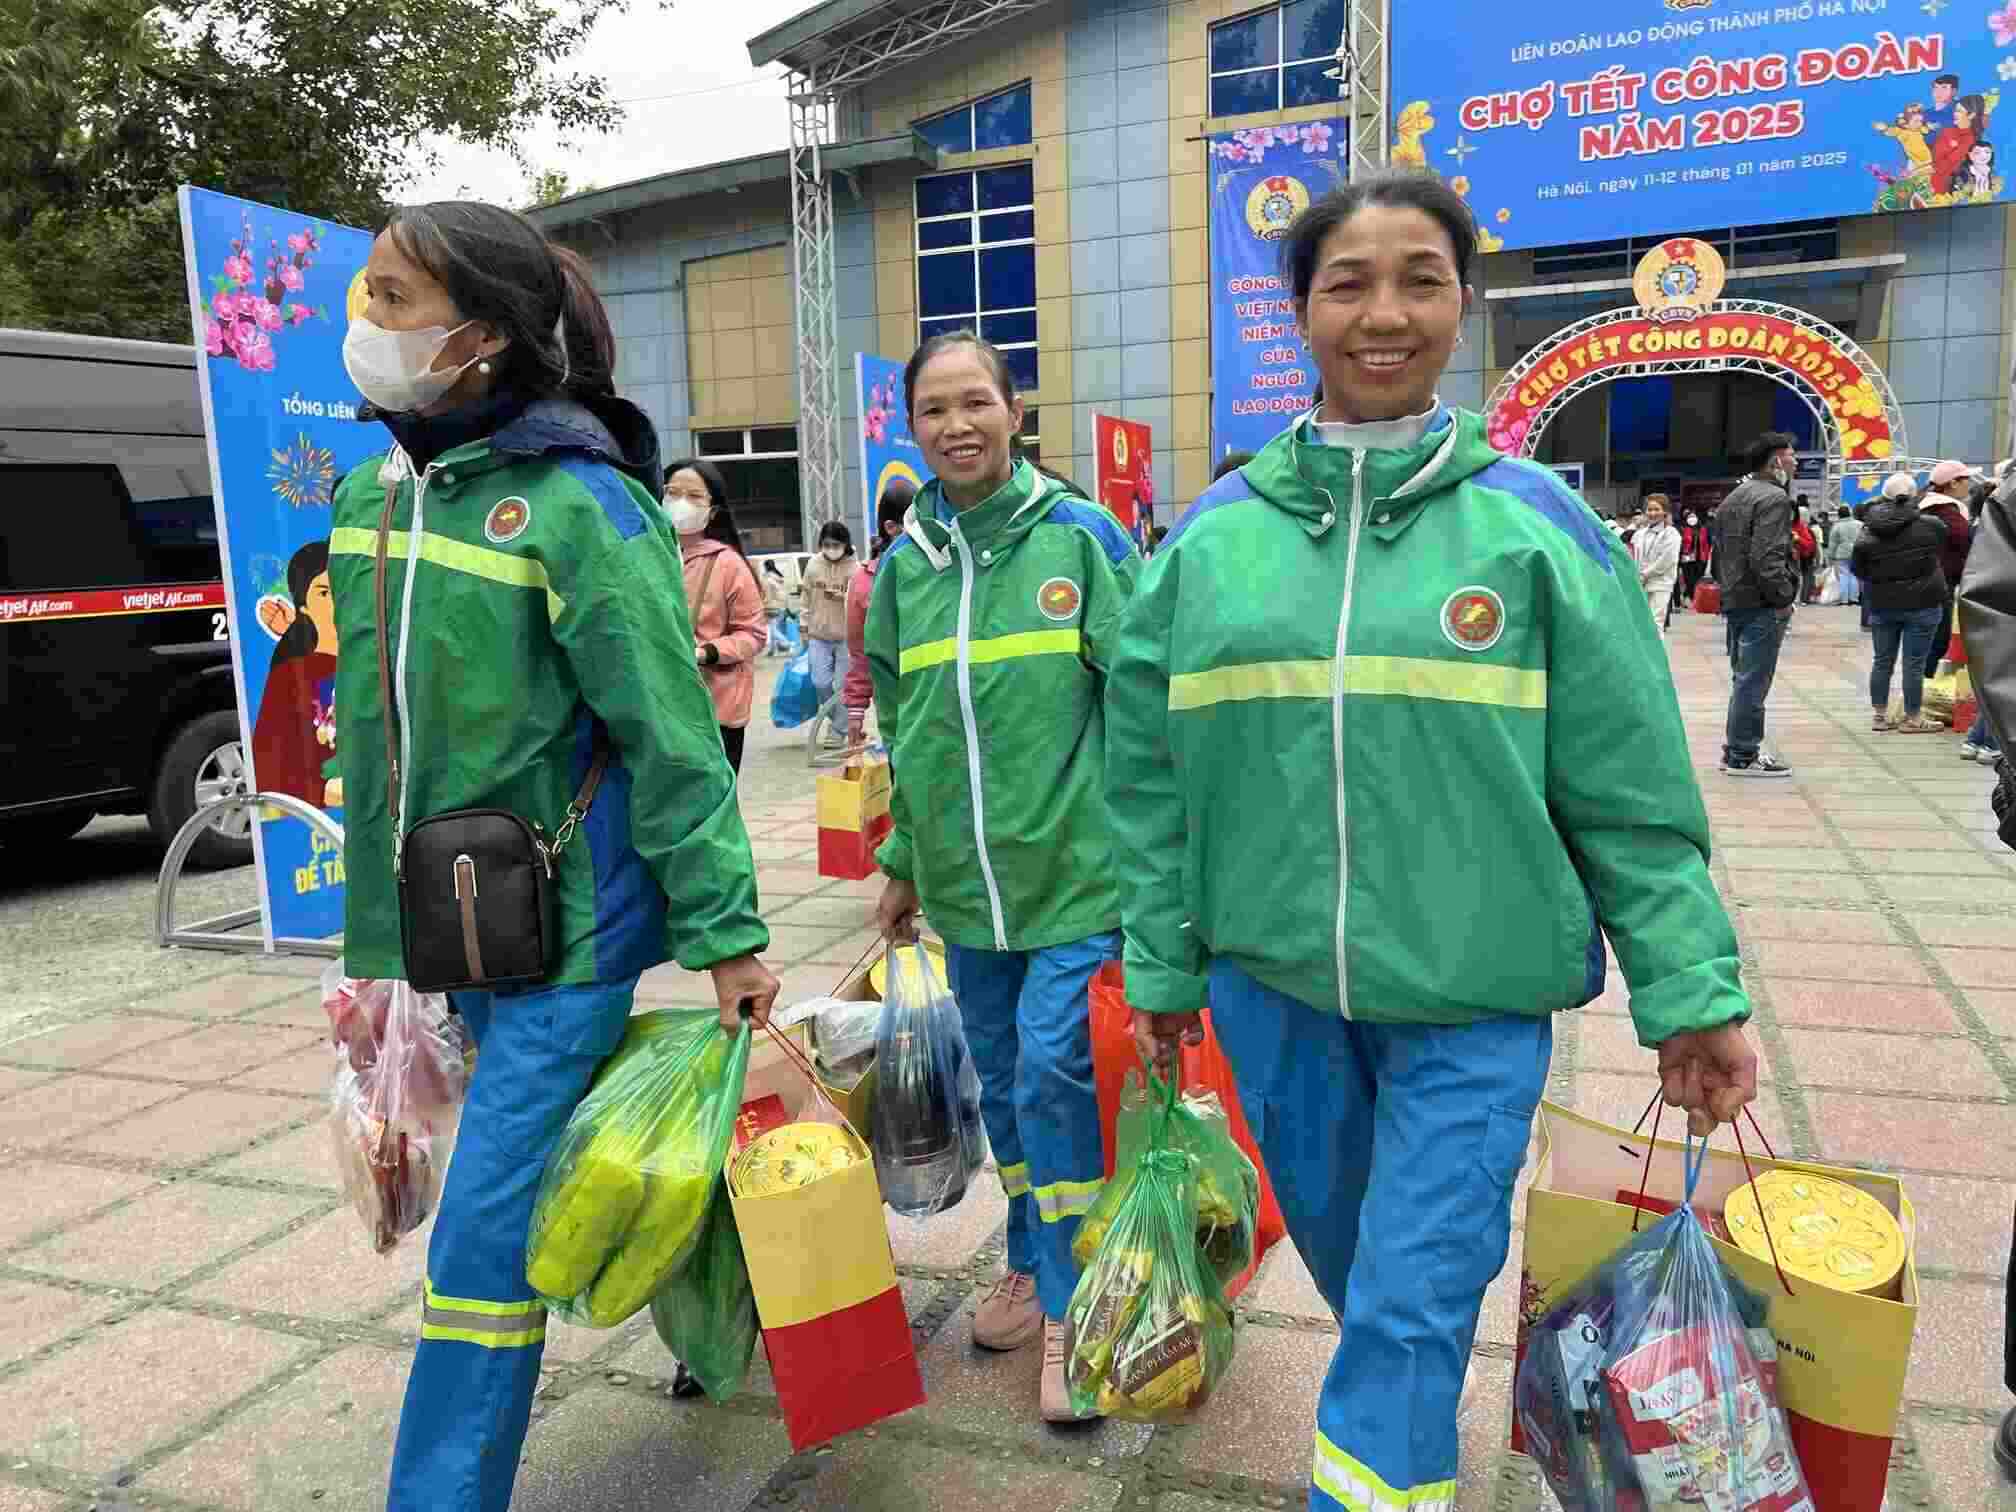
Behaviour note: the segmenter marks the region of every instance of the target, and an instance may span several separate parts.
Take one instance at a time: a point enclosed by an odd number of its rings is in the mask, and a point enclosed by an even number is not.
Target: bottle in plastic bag
[[[877,1080],[870,1139],[883,1199],[902,1216],[920,1219],[947,1210],[963,1199],[970,1179],[984,1159],[984,1136],[980,1131],[978,1078],[953,998],[938,982],[918,946],[890,950],[886,989],[876,1047]]]

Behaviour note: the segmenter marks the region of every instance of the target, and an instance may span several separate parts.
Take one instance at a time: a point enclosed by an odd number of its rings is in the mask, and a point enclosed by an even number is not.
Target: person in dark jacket
[[[2016,468],[2008,468],[1983,511],[1978,534],[1956,597],[1961,631],[1968,648],[1970,670],[1982,712],[2003,751],[2016,734]],[[2005,757],[1998,765],[1998,785],[1991,801],[2003,843],[2016,850],[2016,774]],[[2007,1389],[2016,1393],[2016,1233],[2012,1236],[2005,1300],[2004,1378]],[[2016,1409],[2004,1415],[1993,1447],[2004,1478],[2016,1483]]]
[[[1732,776],[1766,778],[1789,777],[1792,768],[1762,749],[1765,726],[1765,704],[1774,678],[1780,649],[1802,584],[1792,542],[1792,504],[1789,488],[1795,465],[1795,438],[1782,432],[1765,432],[1743,454],[1751,474],[1722,503],[1716,513],[1717,539],[1714,569],[1721,590],[1726,640],[1734,684],[1728,713],[1722,772]]]
[[[1946,528],[1929,503],[1921,510],[1913,477],[1900,471],[1885,482],[1882,497],[1865,511],[1864,528],[1851,557],[1852,571],[1862,580],[1875,636],[1870,686],[1873,731],[1914,734],[1939,733],[1944,727],[1920,714],[1926,650],[1940,626],[1951,596],[1939,562]],[[1904,659],[1903,690],[1905,717],[1893,727],[1888,714],[1889,685],[1901,643]]]
[[[1940,553],[1940,564],[1946,586],[1942,620],[1927,651],[1925,677],[1936,676],[1947,649],[1953,620],[1954,596],[1963,574],[1972,537],[1972,529],[1967,507],[1980,472],[1960,462],[1948,460],[1938,463],[1930,474],[1929,489],[1923,501],[1923,512],[1943,524],[1946,534]]]

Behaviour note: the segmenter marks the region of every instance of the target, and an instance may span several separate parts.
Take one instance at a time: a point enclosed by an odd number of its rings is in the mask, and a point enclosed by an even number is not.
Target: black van
[[[99,814],[144,814],[164,846],[201,804],[240,788],[245,768],[193,347],[0,329],[0,848],[9,853],[68,838]],[[250,816],[241,811],[204,832],[189,855],[193,866],[243,865],[251,860]]]

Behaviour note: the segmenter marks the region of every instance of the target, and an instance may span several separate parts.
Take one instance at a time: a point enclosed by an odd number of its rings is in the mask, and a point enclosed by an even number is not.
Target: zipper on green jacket
[[[976,848],[989,904],[996,950],[1005,953],[1009,946],[1000,892],[986,842],[981,759],[972,689],[970,638],[975,574],[971,549],[955,516],[949,528],[961,569],[961,588],[957,627],[956,680],[965,738]]]
[[[1362,476],[1367,454],[1364,449],[1353,450],[1351,511],[1347,547],[1346,575],[1338,625],[1332,688],[1333,753],[1336,785],[1336,814],[1338,830],[1338,893],[1334,944],[1341,1016],[1351,1018],[1348,990],[1346,916],[1349,876],[1344,730],[1344,703],[1347,648],[1363,513]]]

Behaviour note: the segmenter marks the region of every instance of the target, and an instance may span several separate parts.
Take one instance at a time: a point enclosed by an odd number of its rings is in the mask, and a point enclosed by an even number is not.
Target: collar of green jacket
[[[1027,460],[1018,460],[1007,482],[977,506],[961,511],[951,504],[938,480],[932,480],[916,498],[905,522],[906,533],[922,547],[935,569],[942,571],[951,562],[952,521],[970,548],[989,551],[998,559],[1014,549],[1059,501],[1072,496],[1067,488],[1037,471]]]
[[[656,430],[649,418],[631,402],[611,393],[583,398],[558,398],[536,401],[489,436],[455,446],[436,458],[432,466],[455,469],[467,477],[531,458],[571,453],[602,461],[632,477],[657,497],[663,489],[663,467]],[[396,477],[413,470],[402,449],[393,453]]]
[[[1355,483],[1363,506],[1390,505],[1370,526],[1377,532],[1391,537],[1406,529],[1429,499],[1454,487],[1499,460],[1499,454],[1488,445],[1481,417],[1470,412],[1444,409],[1415,446],[1393,450],[1325,446],[1313,432],[1311,415],[1302,416],[1241,470],[1254,492],[1299,521],[1312,537],[1320,537],[1340,522],[1348,523]]]

